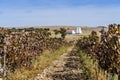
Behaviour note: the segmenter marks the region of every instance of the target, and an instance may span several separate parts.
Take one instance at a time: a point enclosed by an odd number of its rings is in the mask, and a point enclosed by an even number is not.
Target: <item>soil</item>
[[[79,62],[80,63],[79,59],[80,57],[76,54],[78,53],[74,53],[73,49],[69,49],[67,53],[65,53],[58,58],[57,60],[53,61],[53,62],[50,66],[45,69],[44,69],[42,73],[37,74],[37,76],[29,80],[88,80],[84,78],[86,77],[85,76],[81,69],[79,69],[79,64],[80,66]]]

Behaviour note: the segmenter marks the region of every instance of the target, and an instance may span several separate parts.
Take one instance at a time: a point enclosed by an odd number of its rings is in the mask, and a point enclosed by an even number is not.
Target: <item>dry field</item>
[[[82,27],[81,26],[82,34],[67,34],[65,40],[69,41],[76,40],[77,40],[81,37],[89,35],[91,32],[92,31],[96,31],[98,34],[99,36],[100,34],[99,30],[100,32],[102,28],[103,27]],[[45,27],[41,27],[44,28],[49,28],[52,32],[52,37],[60,37],[60,35],[55,35],[53,31],[53,30],[57,30],[55,29],[59,30],[60,28],[71,29],[69,30],[74,30],[78,27],[80,26],[47,26]],[[107,31],[107,28],[104,29]]]

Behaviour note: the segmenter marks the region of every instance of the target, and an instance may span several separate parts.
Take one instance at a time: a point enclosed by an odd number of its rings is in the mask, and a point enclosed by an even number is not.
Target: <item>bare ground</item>
[[[81,69],[79,69],[79,64],[80,66],[79,62],[80,64],[79,60],[79,56],[77,56],[77,53],[73,53],[75,52],[71,49],[66,53],[65,53],[62,55],[50,65],[50,66],[43,70],[43,72],[39,74],[37,74],[37,76],[29,80],[88,80],[87,79],[87,78],[85,79],[85,75],[83,73]]]

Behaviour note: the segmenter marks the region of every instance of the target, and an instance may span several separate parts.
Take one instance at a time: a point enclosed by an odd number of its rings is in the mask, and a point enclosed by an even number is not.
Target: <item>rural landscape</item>
[[[76,29],[75,32],[77,31],[77,27],[58,27],[53,29],[47,28],[32,28],[34,27],[17,29],[15,28],[0,28],[0,46],[1,54],[0,52],[1,59],[0,57],[1,65],[1,78],[3,78],[9,80],[119,80],[120,78],[120,25],[118,24],[111,24],[107,27],[87,28],[87,27],[82,28],[81,27],[79,32],[74,34],[71,32],[72,33],[68,33],[66,32],[72,30]]]
[[[120,80],[120,13],[120,0],[0,0],[0,80]]]

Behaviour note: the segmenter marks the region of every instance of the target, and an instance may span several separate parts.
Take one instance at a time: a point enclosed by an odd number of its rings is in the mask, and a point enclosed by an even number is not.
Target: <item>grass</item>
[[[107,80],[106,75],[105,75],[103,70],[99,68],[98,63],[97,61],[93,61],[95,60],[90,56],[89,56],[85,53],[81,51],[79,51],[80,59],[80,64],[81,62],[80,67],[83,71],[89,78],[91,80]]]
[[[114,74],[113,76],[111,73],[105,73],[105,71],[99,67],[98,61],[91,56],[87,54],[86,53],[81,51],[82,50],[79,50],[80,62],[80,67],[83,71],[89,78],[91,80],[118,80],[118,75]]]
[[[52,62],[58,58],[59,56],[68,51],[68,49],[73,48],[71,47],[63,47],[65,46],[61,47],[57,50],[55,51],[50,50],[52,51],[50,51],[46,50],[42,55],[38,56],[36,60],[34,60],[32,66],[31,70],[28,70],[24,68],[19,69],[14,72],[16,73],[10,73],[9,75],[9,79],[12,80],[28,80],[26,79],[31,78],[37,75],[37,74],[42,72],[43,70],[44,69],[49,66]]]

